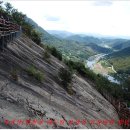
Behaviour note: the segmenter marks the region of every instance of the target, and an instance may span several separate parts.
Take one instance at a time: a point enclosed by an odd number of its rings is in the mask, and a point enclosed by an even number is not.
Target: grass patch
[[[31,66],[26,70],[28,74],[28,75],[33,77],[37,80],[41,82],[43,81],[44,77],[43,73],[38,70],[33,66]]]

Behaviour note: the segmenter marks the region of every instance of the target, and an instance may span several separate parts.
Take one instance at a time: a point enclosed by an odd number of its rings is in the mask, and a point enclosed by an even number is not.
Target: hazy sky
[[[111,1],[106,0],[80,1],[69,1],[71,0],[65,1],[58,1],[54,0],[50,1],[45,0],[41,1],[36,0],[36,1],[32,0],[28,1],[27,0],[19,1],[15,1],[17,0],[11,1],[12,0],[8,1],[16,8],[26,14],[36,22],[42,27],[46,30],[64,30],[72,32],[94,33],[106,35],[120,36],[118,35],[126,36],[130,36],[130,1]]]

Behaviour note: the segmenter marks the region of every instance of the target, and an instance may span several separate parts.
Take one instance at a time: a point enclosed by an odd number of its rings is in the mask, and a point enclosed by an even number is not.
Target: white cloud
[[[60,21],[60,19],[61,18],[57,17],[46,15],[45,18],[47,21],[52,21],[52,22],[56,21]]]
[[[93,5],[98,6],[111,6],[112,4],[112,0],[101,0],[99,1],[94,1]]]
[[[98,0],[96,3],[93,1],[11,1],[12,5],[16,8],[17,8],[35,21],[41,26],[45,29],[58,30],[64,30],[74,32],[99,33],[97,34],[112,35],[114,36],[119,35],[123,35],[130,36],[130,8],[130,2],[128,1],[115,1],[113,2],[109,0],[105,4],[104,0],[101,0],[103,1],[98,3]]]

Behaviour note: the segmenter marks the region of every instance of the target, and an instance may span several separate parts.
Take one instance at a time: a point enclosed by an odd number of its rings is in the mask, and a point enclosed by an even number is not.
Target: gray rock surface
[[[55,58],[56,57],[51,56],[49,64],[43,57],[44,51],[45,50],[38,46],[28,38],[25,36],[23,36],[8,45],[4,52],[0,52],[0,128],[120,128],[117,123],[118,119],[118,116],[113,106],[98,92],[94,88],[91,83],[87,81],[78,75],[73,75],[73,79],[72,83],[73,89],[76,93],[71,96],[63,89],[61,84],[58,78],[58,72],[61,67],[66,67],[63,63]],[[25,70],[31,65],[34,65],[38,70],[44,73],[44,79],[41,83],[32,77],[29,76]],[[18,77],[18,81],[13,80],[11,75],[11,71],[17,68]],[[102,121],[106,119],[110,120],[114,119],[114,124],[113,125],[109,123],[107,125],[102,123],[98,124],[97,122],[100,120]],[[80,120],[80,124],[73,123],[72,125],[69,121],[73,119],[73,121]],[[86,125],[82,123],[83,119],[87,121]],[[49,124],[50,119],[53,121],[52,124]],[[64,121],[63,126],[59,121]],[[22,123],[24,124],[20,124],[20,120],[25,122]],[[94,119],[95,123],[93,125],[92,122]],[[30,118],[31,122],[28,122]],[[40,123],[43,119],[43,123]]]

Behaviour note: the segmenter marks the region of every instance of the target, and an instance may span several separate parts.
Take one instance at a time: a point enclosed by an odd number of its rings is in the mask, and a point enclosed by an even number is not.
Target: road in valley
[[[93,56],[92,56],[87,59],[89,60],[86,60],[87,64],[86,62],[86,67],[90,68],[92,70],[97,73],[99,73],[105,76],[105,78],[106,76],[108,80],[115,83],[119,84],[119,80],[118,82],[115,78],[108,74],[108,73],[104,67],[99,63],[98,63],[100,59],[104,58],[107,54],[98,54]],[[116,72],[113,66],[112,66],[108,68],[111,68],[114,73],[116,73]],[[98,72],[97,70],[98,68]]]

